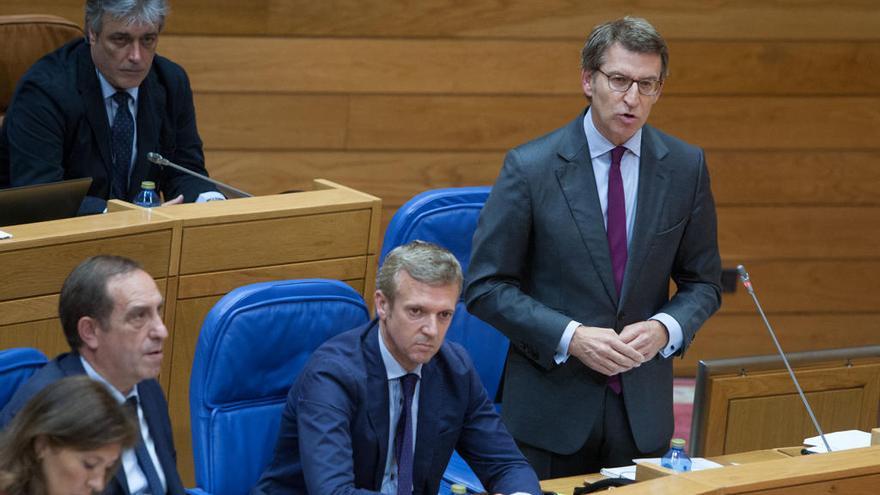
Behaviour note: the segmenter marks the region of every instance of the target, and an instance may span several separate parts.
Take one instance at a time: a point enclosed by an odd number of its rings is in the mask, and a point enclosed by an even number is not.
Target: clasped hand
[[[615,375],[632,369],[653,358],[668,342],[668,332],[663,324],[655,320],[649,320],[626,325],[619,335],[612,329],[608,328],[579,326],[575,331],[569,346],[569,354],[577,358],[587,366],[607,376]]]

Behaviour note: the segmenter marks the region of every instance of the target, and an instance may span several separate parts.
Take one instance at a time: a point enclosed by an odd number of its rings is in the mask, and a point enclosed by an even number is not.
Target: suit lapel
[[[156,391],[146,382],[141,382],[138,387],[139,401],[144,414],[144,418],[147,424],[162,471],[165,475],[168,493],[178,493],[177,471],[174,463],[173,446],[168,444],[166,432],[162,420],[165,413],[156,406],[166,402],[154,396],[159,385],[155,382]]]
[[[150,169],[155,166],[148,161],[146,157],[148,152],[158,151],[160,124],[156,122],[157,116],[162,115],[162,109],[165,105],[166,95],[164,90],[157,82],[155,72],[151,70],[139,89],[138,96],[137,131],[138,140],[134,164],[131,176],[132,180],[129,189],[138,190],[140,185],[140,181],[149,176]],[[156,187],[162,187],[158,183]]]
[[[583,127],[583,113],[567,127],[557,155],[564,161],[556,170],[556,176],[593,266],[611,300],[617,303],[617,291],[614,282],[609,248],[597,189],[589,149]]]
[[[439,427],[437,411],[441,409],[441,400],[448,395],[442,388],[443,384],[439,374],[436,369],[435,358],[422,366],[420,383],[419,402],[419,409],[416,439],[413,461],[413,480],[414,492],[419,491],[419,487],[426,486],[426,479],[430,472],[434,457],[434,444],[433,439],[437,439],[439,432]]]
[[[661,212],[663,199],[669,186],[667,165],[663,160],[668,153],[668,149],[649,125],[643,127],[636,214],[633,230],[633,237],[630,242],[627,262],[621,296],[621,301],[626,301],[634,281],[638,279],[638,275],[646,258],[655,229],[659,224],[658,219]]]
[[[378,321],[374,321],[365,335],[363,344],[365,361],[368,373],[368,381],[366,389],[369,393],[377,393],[372,399],[368,401],[368,418],[377,439],[377,448],[374,475],[374,485],[377,490],[381,487],[388,450],[389,422],[389,398],[387,374],[381,356],[378,345]]]
[[[94,138],[98,147],[104,169],[108,177],[112,176],[111,165],[112,161],[110,149],[110,127],[102,92],[94,64],[92,62],[88,44],[83,44],[78,51],[77,87],[79,92],[82,96],[84,112],[94,134]]]

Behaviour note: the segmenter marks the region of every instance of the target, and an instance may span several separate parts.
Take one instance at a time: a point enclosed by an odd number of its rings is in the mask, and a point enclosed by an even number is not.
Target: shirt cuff
[[[223,200],[228,199],[224,195],[219,192],[215,191],[207,191],[200,194],[197,198],[195,202],[198,203],[217,200]]]
[[[566,327],[558,345],[554,357],[554,359],[557,365],[562,364],[567,361],[569,354],[568,349],[575,330],[581,325],[579,322],[572,320]]]
[[[667,346],[660,350],[660,353],[665,359],[671,356],[683,347],[683,334],[680,324],[671,315],[664,313],[658,313],[649,319],[658,321],[664,325],[668,333],[668,341]]]

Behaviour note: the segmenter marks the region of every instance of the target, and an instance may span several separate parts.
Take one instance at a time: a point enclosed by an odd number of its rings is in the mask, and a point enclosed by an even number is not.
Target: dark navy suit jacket
[[[289,392],[274,457],[252,493],[331,494],[374,493],[381,489],[389,438],[389,396],[386,372],[378,346],[378,325],[375,321],[330,339],[314,353]],[[511,493],[517,491],[541,494],[536,476],[517,448],[491,403],[465,350],[457,344],[446,342],[432,360],[422,367],[413,476],[414,494],[435,494],[454,448],[468,461],[484,485],[492,492]]]
[[[166,400],[159,384],[155,379],[142,381],[138,385],[139,401],[152,438],[154,442],[157,455],[166,478],[167,493],[171,495],[183,495],[185,491],[176,467],[176,455]],[[49,384],[65,377],[86,374],[77,353],[64,353],[48,363],[19,388],[0,413],[0,428],[5,428],[17,412],[22,409],[29,399]],[[104,490],[104,495],[128,495],[129,492],[124,470],[120,468],[117,473]]]
[[[91,176],[93,181],[88,195],[106,200],[110,195],[111,174],[110,127],[100,85],[88,44],[83,38],[70,42],[40,60],[21,78],[0,131],[0,187],[28,185]],[[194,201],[199,193],[216,189],[207,182],[167,168],[163,170],[146,159],[147,152],[158,152],[171,161],[206,175],[201,139],[197,131],[191,88],[185,72],[179,65],[157,55],[150,71],[139,87],[137,121],[137,149],[129,185],[130,197],[136,194],[142,180],[153,180],[168,200],[183,193],[187,202]]]

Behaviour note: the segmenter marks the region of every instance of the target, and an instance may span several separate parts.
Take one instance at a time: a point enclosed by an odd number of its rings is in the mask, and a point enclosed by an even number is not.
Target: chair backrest
[[[466,272],[469,262],[473,236],[481,210],[492,187],[480,186],[431,190],[418,194],[397,210],[387,229],[383,243],[380,264],[393,248],[416,239],[433,242],[450,250],[457,258]],[[463,302],[459,302],[446,338],[464,346],[470,355],[490,398],[495,397],[503,372],[509,342],[505,336],[492,327],[467,312]]]
[[[317,279],[257,283],[235,289],[220,300],[208,314],[201,329],[194,358],[190,387],[190,408],[196,481],[198,487],[215,495],[245,494],[251,489],[270,460],[277,438],[282,410],[290,387],[313,351],[330,337],[369,321],[369,313],[361,295],[343,282]]]
[[[0,123],[8,107],[16,85],[21,77],[38,59],[73,39],[84,36],[82,27],[61,17],[49,15],[9,15],[0,17],[0,56]]]
[[[25,382],[33,373],[47,363],[47,359],[45,355],[37,349],[29,348],[14,348],[0,351],[0,410],[4,407],[11,398],[21,384]]]

